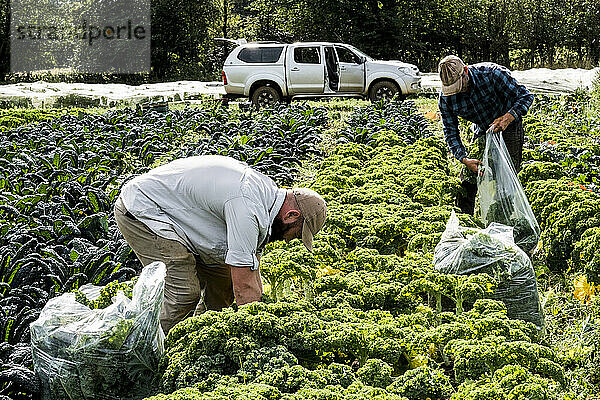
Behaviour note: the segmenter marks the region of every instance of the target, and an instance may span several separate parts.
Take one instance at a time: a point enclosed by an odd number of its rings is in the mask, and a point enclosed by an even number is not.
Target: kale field
[[[560,97],[538,96],[524,121],[526,140],[520,179],[541,229],[540,245],[529,261],[499,260],[486,271],[470,275],[443,274],[435,268],[436,248],[454,210],[461,225],[474,230],[484,228],[477,218],[460,213],[454,202],[461,189],[458,163],[450,156],[443,138],[435,99],[373,104],[352,100],[299,103],[258,111],[207,105],[160,112],[129,109],[0,110],[0,394],[0,399],[114,399],[113,393],[125,393],[123,379],[130,372],[89,366],[86,381],[60,380],[42,383],[33,370],[30,327],[50,299],[77,290],[86,283],[108,287],[91,308],[104,309],[119,286],[130,294],[131,284],[125,284],[143,269],[117,229],[111,210],[123,183],[135,175],[177,158],[203,154],[224,154],[244,161],[271,177],[281,186],[308,186],[320,193],[328,203],[328,219],[310,254],[299,241],[271,243],[260,261],[265,290],[262,302],[202,314],[177,324],[164,340],[164,353],[151,377],[146,377],[144,394],[121,398],[163,400],[367,400],[600,399],[600,298],[596,297],[600,274],[600,98],[587,91]],[[499,272],[513,262],[528,266],[537,280],[534,305],[540,311],[536,318],[518,317],[526,304],[510,302],[511,277]],[[126,339],[113,331],[108,340],[116,351]],[[492,247],[490,236],[475,236]],[[41,397],[50,386],[55,397]]]

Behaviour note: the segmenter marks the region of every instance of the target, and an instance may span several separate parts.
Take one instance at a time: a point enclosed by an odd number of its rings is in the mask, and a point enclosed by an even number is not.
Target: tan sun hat
[[[301,213],[304,220],[302,230],[302,239],[303,243],[308,250],[312,252],[313,248],[313,236],[316,235],[325,223],[327,208],[325,201],[320,195],[311,189],[303,188],[294,188],[292,190]]]
[[[465,64],[458,56],[450,55],[443,58],[439,63],[438,70],[442,84],[442,93],[444,96],[448,96],[456,94],[462,91],[463,87],[463,79]]]

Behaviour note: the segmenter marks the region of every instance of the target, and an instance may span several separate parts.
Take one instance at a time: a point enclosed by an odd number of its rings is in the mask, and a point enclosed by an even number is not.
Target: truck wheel
[[[391,100],[397,94],[400,99],[403,99],[404,97],[400,92],[398,86],[394,83],[390,81],[380,81],[375,84],[370,88],[369,93],[369,97],[372,102],[376,102],[382,100],[386,102]]]
[[[261,86],[255,90],[252,96],[252,103],[258,108],[268,107],[273,105],[281,100],[280,96],[277,90],[270,86]]]

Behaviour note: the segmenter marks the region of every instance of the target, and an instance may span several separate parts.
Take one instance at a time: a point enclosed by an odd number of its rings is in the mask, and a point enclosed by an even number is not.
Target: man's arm
[[[461,140],[458,125],[459,124],[458,117],[448,104],[448,100],[444,99],[440,96],[439,106],[440,112],[442,118],[445,140],[450,150],[456,159],[462,162],[462,161],[467,155],[466,150]]]
[[[455,158],[465,165],[468,169],[477,174],[480,173],[478,165],[483,164],[478,160],[468,158],[466,150],[461,140],[458,125],[459,124],[458,117],[451,109],[451,108],[447,103],[448,99],[443,99],[440,95],[439,107],[442,118],[444,135],[447,144]]]
[[[258,255],[256,249],[259,233],[258,220],[250,211],[251,207],[244,198],[239,197],[226,202],[224,208],[227,231],[227,243],[228,249],[224,262],[230,266],[234,294],[237,304],[241,305],[260,300],[262,296],[262,284],[260,280]]]
[[[256,256],[257,245],[259,234],[259,224],[257,218],[251,211],[251,205],[247,204],[246,199],[241,197],[237,197],[225,203],[224,210],[227,235],[227,252],[225,258],[225,263],[234,267],[248,267],[252,270],[258,270],[258,260]]]
[[[528,111],[533,101],[534,96],[525,86],[518,83],[516,79],[512,77],[509,70],[503,67],[494,70],[494,85],[509,98],[515,99],[513,106],[507,113],[511,115],[513,119],[520,120]]]
[[[230,266],[234,295],[238,306],[260,300],[262,296],[262,284],[259,286],[260,279],[259,270],[252,270],[248,267],[240,267]]]

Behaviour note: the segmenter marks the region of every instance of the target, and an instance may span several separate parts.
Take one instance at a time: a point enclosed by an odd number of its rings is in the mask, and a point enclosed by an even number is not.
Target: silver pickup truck
[[[408,94],[417,93],[421,88],[421,76],[417,66],[399,61],[383,61],[375,60],[354,47],[348,44],[320,42],[310,42],[289,44],[260,42],[240,44],[228,55],[223,68],[223,83],[228,98],[249,97],[256,106],[267,106],[279,101],[288,101],[294,98],[337,96],[357,96],[376,101],[383,99],[390,99],[397,94],[401,99]]]

